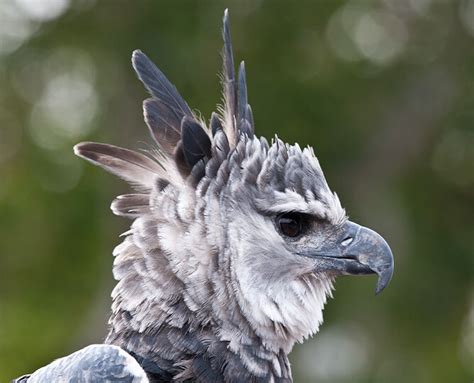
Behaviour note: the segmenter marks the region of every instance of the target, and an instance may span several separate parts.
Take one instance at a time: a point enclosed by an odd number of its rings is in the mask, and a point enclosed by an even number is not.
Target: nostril
[[[347,246],[353,241],[353,237],[348,236],[348,237],[345,238],[341,243],[342,246]]]

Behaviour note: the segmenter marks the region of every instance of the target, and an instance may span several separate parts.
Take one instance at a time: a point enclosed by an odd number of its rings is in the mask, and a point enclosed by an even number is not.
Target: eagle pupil
[[[291,237],[295,237],[301,234],[302,228],[302,222],[300,215],[295,213],[289,213],[278,216],[277,221],[280,231],[286,236]]]

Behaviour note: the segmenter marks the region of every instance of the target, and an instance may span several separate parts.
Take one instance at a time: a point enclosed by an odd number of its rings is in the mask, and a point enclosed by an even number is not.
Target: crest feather
[[[228,9],[226,9],[224,13],[223,22],[223,38],[224,42],[223,53],[223,77],[222,75],[224,103],[225,104],[224,113],[224,130],[232,146],[234,146],[237,140],[236,127],[237,94],[235,84],[235,72],[230,29]]]
[[[139,78],[151,95],[157,98],[183,116],[185,115],[192,116],[192,112],[187,104],[178,92],[176,88],[147,56],[139,50],[135,50],[132,55],[132,64]]]
[[[238,86],[236,83],[232,44],[231,40],[228,10],[226,9],[224,14],[223,23],[223,37],[224,41],[223,56],[223,73],[222,80],[223,84],[224,108],[224,130],[232,147],[236,146],[241,134],[245,134],[250,138],[254,136],[254,129],[253,116],[248,101],[245,68],[243,60],[240,64],[238,74]]]
[[[149,204],[150,196],[147,194],[128,194],[124,195],[120,195],[112,202],[111,207],[112,212],[117,215],[122,216],[133,218],[139,217],[141,215],[146,214],[150,212],[150,208]]]
[[[239,133],[243,133],[252,138],[254,134],[253,117],[252,112],[249,104],[248,103],[247,88],[246,81],[245,66],[244,61],[242,61],[239,68],[238,80],[238,107],[236,119],[238,124],[238,129]]]
[[[143,102],[143,106],[144,118],[152,136],[156,142],[168,155],[172,154],[181,137],[180,127],[183,116],[178,112],[157,98],[149,98]]]
[[[206,167],[213,155],[217,157],[212,161],[213,170],[208,174],[214,174],[232,150],[236,148],[243,137],[254,138],[254,125],[252,111],[248,103],[245,67],[244,63],[240,63],[237,80],[234,65],[228,10],[226,10],[223,19],[223,73],[222,78],[224,105],[221,117],[216,113],[212,113],[209,132],[204,123],[198,119],[178,92],[176,88],[147,56],[139,50],[134,51],[132,57],[133,68],[151,96],[143,102],[144,119],[160,150],[152,156],[160,159],[156,161],[144,154],[110,145],[94,143],[81,143],[75,147],[76,154],[135,185],[151,189],[156,186],[155,181],[159,178],[172,183],[180,183],[182,178],[192,178],[192,184],[197,185],[206,172]],[[121,207],[125,202],[121,201],[114,205],[118,213],[122,213]]]
[[[202,159],[209,159],[211,156],[211,142],[209,136],[201,125],[196,120],[185,117],[182,121],[181,128],[183,150],[185,158],[190,170],[196,165],[196,163]]]
[[[192,112],[187,104],[178,92],[176,88],[156,66],[142,51],[134,50],[132,57],[132,64],[139,78],[153,97],[145,101],[143,105],[144,113],[144,117],[153,138],[168,155],[171,155],[180,138],[180,125],[182,120],[185,116],[194,117]]]
[[[152,188],[156,177],[164,173],[164,169],[156,162],[144,154],[115,146],[107,144],[91,142],[83,142],[74,146],[74,153],[90,162],[103,168],[108,171],[137,186],[144,187],[148,189]]]

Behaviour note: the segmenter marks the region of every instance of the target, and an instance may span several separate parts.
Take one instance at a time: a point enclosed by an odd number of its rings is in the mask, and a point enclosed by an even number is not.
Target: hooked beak
[[[392,277],[394,267],[393,256],[390,248],[385,240],[379,234],[372,230],[352,222],[348,221],[344,226],[337,239],[316,252],[310,252],[302,255],[310,256],[318,261],[318,270],[329,270],[337,272],[344,275],[353,275],[378,274],[378,280],[375,292],[377,294],[381,292],[388,284]]]

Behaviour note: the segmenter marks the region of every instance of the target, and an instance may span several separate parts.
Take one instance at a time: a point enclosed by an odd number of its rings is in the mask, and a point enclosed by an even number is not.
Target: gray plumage
[[[68,383],[105,382],[138,383],[148,383],[149,381],[144,371],[133,357],[119,347],[111,345],[91,345],[66,357],[58,359],[48,365],[38,370],[32,375],[19,378],[18,382],[39,383]]]
[[[244,63],[240,65],[236,81],[227,10],[224,16],[223,76],[224,108],[211,116],[210,128],[193,113],[176,89],[144,54],[138,51],[133,53],[133,66],[152,97],[144,102],[144,117],[159,149],[150,153],[139,153],[105,144],[81,143],[74,148],[76,154],[130,182],[139,192],[118,197],[112,204],[113,213],[134,219],[122,243],[114,250],[113,275],[118,282],[112,293],[112,310],[109,333],[105,342],[119,347],[139,363],[151,382],[178,381],[213,382],[292,382],[291,372],[287,356],[296,342],[301,342],[317,332],[322,321],[322,310],[337,275],[378,273],[377,293],[389,283],[393,269],[393,258],[387,244],[377,233],[349,221],[336,195],[330,191],[313,149],[285,144],[276,137],[271,143],[255,136],[253,114],[248,102]],[[104,360],[104,372],[116,366]]]

